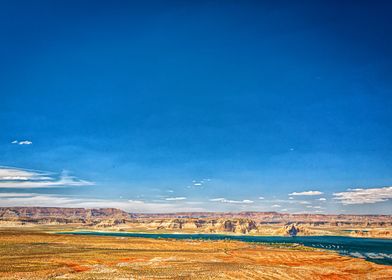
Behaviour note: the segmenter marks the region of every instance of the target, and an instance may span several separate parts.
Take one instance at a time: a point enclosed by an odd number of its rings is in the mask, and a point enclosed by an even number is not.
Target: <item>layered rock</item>
[[[11,207],[9,208],[0,208],[0,220],[44,223],[51,223],[55,222],[60,223],[89,223],[97,220],[122,219],[126,219],[130,217],[130,214],[118,209],[112,208],[91,209],[79,208],[70,208],[48,207]]]
[[[158,214],[132,214],[113,208],[92,209],[76,208],[34,207],[2,207],[0,211],[0,226],[47,224],[71,224],[91,228],[116,230],[176,232],[195,233],[220,233],[243,234],[270,235],[325,235],[336,234],[336,230],[331,232],[331,228],[339,230],[343,234],[354,236],[375,237],[383,237],[388,238],[392,237],[392,215],[351,215],[285,214],[274,212],[251,212],[229,213],[180,213]]]

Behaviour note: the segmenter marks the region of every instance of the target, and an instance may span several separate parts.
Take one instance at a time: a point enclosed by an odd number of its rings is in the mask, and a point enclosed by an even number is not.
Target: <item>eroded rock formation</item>
[[[392,215],[331,215],[309,214],[286,214],[271,212],[210,213],[181,213],[159,214],[143,214],[129,213],[113,208],[96,209],[43,207],[9,207],[0,209],[0,225],[9,225],[66,224],[99,229],[145,231],[177,232],[192,233],[221,233],[267,235],[321,235],[336,234],[336,231],[331,233],[331,228],[342,229],[342,233],[353,236],[376,237],[392,238]]]

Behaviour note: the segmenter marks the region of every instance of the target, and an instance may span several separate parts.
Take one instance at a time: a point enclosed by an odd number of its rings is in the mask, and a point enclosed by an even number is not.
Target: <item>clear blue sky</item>
[[[0,205],[57,205],[115,206],[132,211],[223,210],[267,210],[297,212],[391,213],[392,181],[392,3],[388,1],[139,1],[3,1],[0,5],[0,166]],[[288,194],[314,191],[306,196]],[[18,171],[27,173],[19,178]],[[31,187],[27,182],[37,183]]]

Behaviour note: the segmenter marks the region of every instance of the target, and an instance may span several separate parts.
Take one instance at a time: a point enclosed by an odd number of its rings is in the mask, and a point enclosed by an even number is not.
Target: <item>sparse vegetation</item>
[[[392,267],[379,265],[362,260],[343,257],[331,252],[326,252],[309,248],[296,244],[261,244],[222,240],[218,241],[149,239],[100,236],[62,235],[46,233],[50,230],[70,230],[59,226],[39,227],[20,229],[0,229],[0,279],[122,279],[285,279],[298,279],[298,274],[303,279],[390,279],[392,275]]]

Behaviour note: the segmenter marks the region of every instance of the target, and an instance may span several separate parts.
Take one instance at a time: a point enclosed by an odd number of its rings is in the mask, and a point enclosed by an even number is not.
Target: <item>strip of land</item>
[[[277,245],[271,246],[252,244],[234,241],[205,241],[171,240],[99,236],[63,235],[48,233],[46,227],[36,227],[32,228],[0,228],[0,279],[136,279],[321,279],[392,279],[392,267],[375,264],[364,260],[340,256],[336,253],[317,250],[300,246],[287,246]]]

